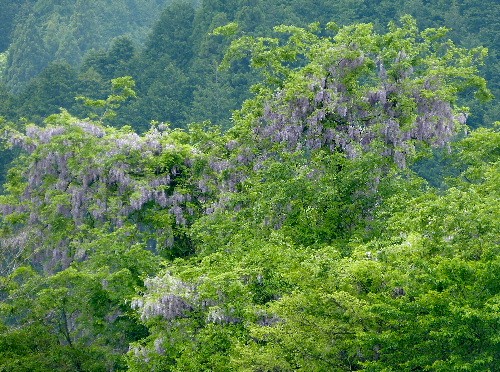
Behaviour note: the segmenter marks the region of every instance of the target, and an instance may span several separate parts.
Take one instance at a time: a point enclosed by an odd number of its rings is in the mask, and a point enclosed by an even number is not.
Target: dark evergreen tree
[[[16,26],[12,34],[12,43],[9,48],[9,60],[4,79],[9,89],[19,92],[26,84],[46,67],[51,62],[62,60],[67,62],[74,66],[81,62],[86,52],[92,49],[98,49],[107,48],[114,38],[124,35],[130,35],[135,42],[143,42],[150,28],[160,10],[168,1],[145,0],[121,1],[107,1],[99,0],[91,3],[86,2],[39,0],[28,4],[26,10],[17,17]]]
[[[193,56],[193,51],[192,34],[195,11],[193,5],[185,2],[174,2],[163,11],[160,18],[156,23],[152,30],[144,51],[145,57],[154,64],[155,60],[168,56],[179,68],[186,68],[189,64]]]
[[[17,112],[19,117],[24,116],[40,123],[43,118],[57,112],[62,108],[69,109],[75,104],[75,100],[74,93],[78,91],[77,76],[77,71],[67,63],[52,63],[47,67],[34,79],[29,84],[17,98]]]
[[[0,10],[1,8],[0,17],[0,52],[5,51],[9,47],[11,40],[11,36],[16,23],[16,18],[27,6],[35,0],[26,0],[22,1],[10,0],[0,0]]]

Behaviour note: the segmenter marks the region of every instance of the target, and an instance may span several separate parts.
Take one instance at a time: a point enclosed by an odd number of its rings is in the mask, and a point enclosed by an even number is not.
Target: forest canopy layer
[[[418,29],[415,19],[407,15],[378,33],[373,24],[277,26],[269,36],[236,35],[239,26],[233,22],[214,29],[212,36],[232,38],[221,64],[227,71],[244,62],[261,75],[248,100],[234,113],[229,131],[207,121],[193,123],[181,130],[156,121],[140,135],[130,126],[111,126],[125,104],[140,94],[140,83],[129,76],[112,78],[107,98],[80,96],[77,100],[89,108],[89,117],[80,119],[66,110],[47,116],[41,125],[2,121],[3,142],[17,151],[0,198],[0,371],[314,371],[497,370],[500,353],[500,247],[500,135],[498,123],[470,131],[465,124],[470,110],[460,105],[459,94],[473,92],[480,101],[492,97],[479,70],[487,53],[483,47],[463,48],[448,40],[446,28]],[[440,145],[449,147],[448,160],[456,172],[440,190],[432,187],[408,166]],[[169,39],[173,48],[184,49],[180,40]],[[168,62],[174,72],[178,61]],[[190,6],[176,4],[187,12]]]

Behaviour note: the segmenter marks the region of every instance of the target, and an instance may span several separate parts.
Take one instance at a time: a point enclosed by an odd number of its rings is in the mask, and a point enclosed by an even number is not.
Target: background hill
[[[86,111],[72,98],[81,94],[101,99],[108,94],[109,79],[130,74],[137,83],[138,99],[126,106],[114,125],[130,124],[138,130],[146,130],[151,120],[167,122],[179,128],[192,121],[209,120],[229,128],[231,111],[237,109],[248,95],[248,87],[259,78],[243,62],[228,71],[219,71],[217,68],[229,39],[209,35],[214,28],[233,21],[239,24],[240,32],[249,35],[267,34],[276,24],[290,24],[304,26],[312,22],[326,23],[331,21],[344,25],[354,22],[372,22],[380,30],[384,30],[388,22],[408,13],[416,18],[420,27],[448,27],[452,29],[449,35],[458,44],[469,48],[482,45],[490,48],[484,71],[493,93],[498,96],[499,46],[498,33],[500,15],[499,4],[495,1],[445,1],[433,2],[406,0],[395,5],[392,1],[377,2],[358,0],[320,1],[288,1],[268,0],[176,2],[147,0],[135,1],[54,2],[49,0],[27,1],[19,6],[8,0],[2,0],[2,38],[0,43],[7,52],[3,69],[0,114],[14,120],[21,116],[37,121],[62,107],[75,114],[84,115]],[[491,122],[498,116],[495,103],[474,106],[468,123],[474,127]],[[462,103],[475,105],[468,95],[464,94]]]

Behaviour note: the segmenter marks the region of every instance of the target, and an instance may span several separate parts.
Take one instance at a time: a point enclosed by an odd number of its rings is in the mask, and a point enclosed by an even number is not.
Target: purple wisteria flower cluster
[[[138,311],[142,319],[145,320],[159,316],[169,320],[186,316],[188,312],[194,310],[193,303],[196,295],[194,286],[188,284],[173,276],[168,272],[164,276],[151,278],[145,280],[145,285],[148,291],[148,295],[133,300],[131,306]]]
[[[168,248],[174,244],[172,228],[186,226],[193,217],[197,207],[194,195],[202,195],[203,191],[190,184],[190,169],[199,154],[189,147],[172,140],[167,133],[154,129],[142,136],[135,133],[106,128],[94,123],[78,122],[59,126],[36,127],[28,126],[25,135],[14,131],[10,142],[24,149],[29,154],[25,158],[26,163],[19,172],[23,183],[11,198],[3,197],[0,201],[0,210],[4,216],[25,215],[25,222],[54,237],[53,230],[60,225],[68,229],[56,243],[44,239],[44,234],[36,239],[18,239],[26,235],[18,224],[19,231],[12,232],[19,238],[15,240],[7,234],[1,238],[0,244],[3,251],[40,250],[40,246],[51,246],[54,255],[60,244],[67,244],[68,237],[83,225],[96,226],[108,224],[115,227],[123,226],[127,221],[139,222],[134,216],[146,207],[167,210],[172,217],[173,226],[159,226],[160,232],[170,235],[162,238]],[[68,265],[71,261],[69,252],[64,260]]]
[[[307,91],[297,90],[293,84],[286,85],[281,89],[268,101],[255,132],[262,141],[269,140],[274,143],[281,143],[290,151],[305,149],[311,150],[325,148],[335,151],[341,151],[351,158],[358,156],[362,151],[374,151],[374,145],[379,144],[383,155],[391,156],[400,167],[404,167],[406,157],[414,150],[412,141],[417,140],[442,147],[455,134],[458,123],[463,124],[466,118],[466,114],[454,112],[452,105],[445,97],[441,97],[438,93],[442,83],[436,78],[421,79],[416,75],[412,66],[401,68],[401,63],[407,56],[403,53],[399,53],[394,61],[390,61],[387,71],[380,56],[366,56],[358,50],[359,57],[345,58],[330,65],[323,66],[323,76],[307,75],[302,77],[310,82]]]

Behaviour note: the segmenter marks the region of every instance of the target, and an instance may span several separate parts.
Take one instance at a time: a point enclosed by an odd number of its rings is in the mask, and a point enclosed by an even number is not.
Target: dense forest
[[[500,131],[497,102],[500,5],[495,1],[377,1],[362,0],[316,1],[294,0],[106,1],[0,0],[0,176],[0,371],[497,371],[500,367]]]
[[[107,124],[120,125],[130,124],[140,132],[148,131],[150,120],[170,123],[175,127],[184,127],[191,122],[209,120],[226,128],[231,126],[231,112],[239,108],[244,100],[249,97],[249,87],[259,81],[260,76],[249,68],[244,60],[224,72],[217,68],[232,38],[211,34],[214,28],[233,22],[238,24],[240,31],[231,37],[272,35],[274,26],[284,24],[304,27],[313,22],[327,23],[333,21],[342,26],[358,22],[373,23],[377,32],[387,31],[387,24],[406,14],[413,15],[422,29],[430,27],[449,27],[448,37],[463,47],[487,47],[490,51],[481,72],[488,80],[493,94],[498,96],[498,37],[500,6],[496,1],[452,1],[438,1],[404,0],[395,5],[393,1],[372,2],[360,0],[316,1],[312,7],[306,0],[245,0],[223,1],[215,0],[174,2],[166,0],[102,1],[85,2],[81,1],[26,0],[22,6],[12,0],[0,0],[3,18],[0,22],[6,28],[0,41],[2,81],[0,115],[12,120],[22,117],[38,123],[62,107],[78,117],[86,117],[89,113],[74,97],[82,95],[104,100],[109,94],[109,79],[131,75],[137,84],[138,97],[121,108],[120,115]],[[468,122],[471,126],[489,125],[499,117],[495,103],[477,105],[466,91],[462,96],[464,104],[473,108]]]

